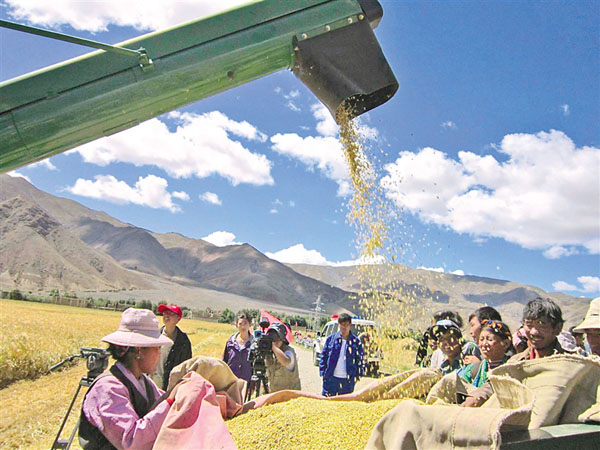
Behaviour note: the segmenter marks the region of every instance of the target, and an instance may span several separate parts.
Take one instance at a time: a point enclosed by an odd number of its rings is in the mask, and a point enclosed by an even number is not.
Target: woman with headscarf
[[[85,449],[151,449],[170,408],[174,401],[177,386],[162,400],[163,391],[156,386],[146,374],[154,373],[160,356],[160,347],[164,345],[173,345],[172,341],[161,333],[157,319],[150,310],[129,308],[123,312],[118,330],[102,338],[109,346],[108,350],[116,361],[109,371],[99,376],[90,387],[83,402],[79,430],[80,444]]]
[[[506,362],[514,353],[514,349],[512,343],[512,335],[508,326],[502,322],[497,320],[484,320],[481,324],[481,328],[478,342],[483,358],[481,362],[465,365],[458,373],[459,376],[476,387],[480,387],[488,381],[487,373],[491,370]]]

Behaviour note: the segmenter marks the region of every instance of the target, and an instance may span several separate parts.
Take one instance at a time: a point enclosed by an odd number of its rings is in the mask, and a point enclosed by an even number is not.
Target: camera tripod
[[[260,369],[254,369],[252,375],[246,391],[245,402],[249,402],[254,393],[254,398],[260,396],[261,392],[261,385],[262,385],[264,393],[270,393],[268,379],[265,371]]]
[[[69,449],[71,446],[79,427],[79,419],[68,440],[61,439],[60,436],[66,423],[72,409],[78,396],[82,386],[89,387],[93,382],[106,368],[108,364],[108,355],[106,350],[102,349],[87,347],[82,347],[79,354],[70,356],[59,363],[51,367],[49,371],[54,371],[66,363],[72,361],[76,358],[86,358],[88,371],[87,375],[83,376],[80,381],[66,413],[63,420],[56,437],[52,445],[51,450],[58,449]]]

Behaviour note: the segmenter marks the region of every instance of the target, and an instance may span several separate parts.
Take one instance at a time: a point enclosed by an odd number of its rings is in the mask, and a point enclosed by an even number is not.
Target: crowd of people
[[[157,319],[150,310],[130,308],[123,312],[118,330],[102,338],[115,362],[109,370],[96,378],[83,400],[79,430],[80,442],[83,448],[151,449],[175,399],[180,383],[166,392],[170,372],[175,366],[192,357],[191,345],[187,335],[177,326],[183,315],[178,305],[160,305],[164,326],[160,327]],[[568,338],[562,330],[564,321],[560,307],[550,299],[534,298],[524,306],[521,328],[513,334],[494,308],[487,306],[478,309],[469,316],[468,325],[472,341],[466,341],[462,335],[463,320],[456,311],[443,311],[434,315],[431,326],[423,333],[416,359],[417,365],[434,369],[443,374],[455,373],[475,389],[458,401],[465,407],[481,406],[494,392],[488,377],[490,371],[503,364],[541,358],[568,352],[600,356],[600,298],[593,300],[583,321],[571,329],[569,333],[580,333],[584,339]],[[323,378],[322,396],[333,396],[353,392],[356,381],[364,374],[362,341],[351,331],[352,319],[347,313],[338,316],[338,331],[326,338],[318,371]],[[267,372],[272,391],[301,389],[296,354],[289,341],[291,331],[283,322],[270,323],[265,333],[271,337],[271,354],[266,358]],[[252,318],[241,313],[234,322],[237,330],[226,342],[222,359],[239,379],[251,381],[252,370],[248,355],[256,338],[252,331]],[[566,349],[561,343],[561,335],[564,342],[576,342],[576,349]]]

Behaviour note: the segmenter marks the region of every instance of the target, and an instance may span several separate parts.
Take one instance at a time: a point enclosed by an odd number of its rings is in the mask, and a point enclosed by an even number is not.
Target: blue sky
[[[384,17],[375,32],[401,87],[390,101],[360,118],[360,127],[369,137],[367,150],[380,175],[388,208],[398,214],[402,225],[392,227],[393,247],[409,246],[397,259],[408,266],[510,280],[577,295],[600,296],[600,1],[536,1],[383,1]],[[357,260],[353,229],[346,221],[349,188],[347,171],[336,135],[337,129],[330,115],[290,71],[282,71],[149,121],[137,127],[15,171],[44,191],[71,199],[135,225],[159,232],[177,232],[221,245],[246,242],[274,258],[287,262],[338,264]],[[204,1],[153,2],[6,0],[0,2],[0,17],[105,42],[112,43],[215,12],[215,8],[241,3]],[[85,48],[0,28],[0,80],[5,80],[89,51]]]

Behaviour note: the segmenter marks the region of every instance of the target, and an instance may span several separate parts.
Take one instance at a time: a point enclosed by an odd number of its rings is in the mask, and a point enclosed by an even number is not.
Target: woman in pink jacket
[[[109,343],[109,351],[116,361],[109,371],[99,376],[88,390],[83,402],[79,431],[80,444],[85,449],[151,449],[175,397],[178,386],[163,399],[161,397],[164,393],[150,379],[147,375],[155,372],[160,355],[160,347],[164,345],[172,345],[172,341],[161,333],[157,319],[150,310],[129,308],[123,312],[120,325],[117,331],[105,336],[102,341]]]

